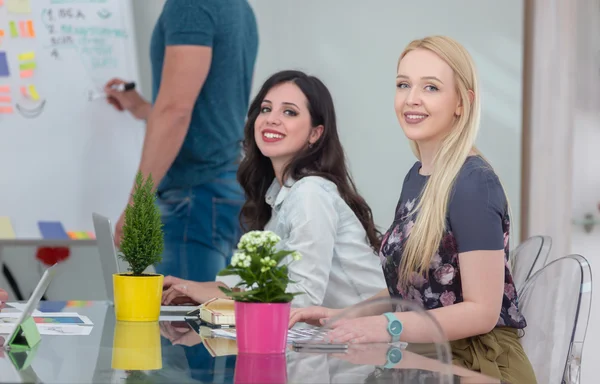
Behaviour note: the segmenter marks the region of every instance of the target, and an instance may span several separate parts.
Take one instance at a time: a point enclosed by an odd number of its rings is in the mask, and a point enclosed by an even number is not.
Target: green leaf
[[[238,275],[239,273],[240,272],[236,269],[227,269],[227,268],[222,270],[216,275],[219,276],[223,276]]]

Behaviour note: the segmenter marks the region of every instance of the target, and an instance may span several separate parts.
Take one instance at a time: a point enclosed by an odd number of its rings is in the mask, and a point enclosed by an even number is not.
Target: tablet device
[[[29,299],[23,311],[20,315],[12,331],[5,340],[3,348],[8,349],[8,344],[15,338],[16,334],[25,320],[32,316],[40,301],[57,271],[57,263],[44,272],[33,293]]]

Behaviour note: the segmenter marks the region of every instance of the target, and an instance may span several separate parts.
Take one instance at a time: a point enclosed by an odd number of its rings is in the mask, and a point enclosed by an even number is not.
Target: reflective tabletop
[[[40,304],[45,312],[75,312],[90,319],[93,323],[91,334],[84,336],[60,336],[42,335],[42,341],[32,350],[23,354],[0,350],[0,382],[23,383],[228,383],[437,383],[495,383],[499,382],[468,370],[444,364],[416,352],[404,351],[401,361],[393,367],[386,368],[390,346],[386,344],[354,344],[344,353],[299,353],[290,349],[285,355],[267,356],[237,355],[235,341],[221,338],[205,338],[195,322],[181,318],[165,317],[159,323],[132,323],[115,321],[114,306],[107,302],[90,301],[86,302],[44,302]],[[15,311],[7,306],[2,312]]]

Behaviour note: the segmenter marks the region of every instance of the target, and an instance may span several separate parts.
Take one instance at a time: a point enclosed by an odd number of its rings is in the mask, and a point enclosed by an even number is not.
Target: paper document
[[[41,335],[89,335],[93,327],[93,323],[86,316],[82,316],[76,313],[40,313],[32,315],[33,319],[36,324]],[[20,313],[16,312],[0,313],[0,334],[10,334],[14,328],[15,324],[18,320]]]
[[[302,341],[321,340],[326,333],[319,329],[302,328],[300,329],[292,329],[288,330],[288,336],[287,340],[288,344],[290,344],[295,341]],[[212,333],[214,337],[221,337],[231,339],[236,339],[236,332],[234,328],[218,328],[216,329],[212,329]]]
[[[9,302],[7,302],[6,305],[15,309],[21,312],[24,310],[27,304],[28,303]],[[42,314],[43,313],[36,309],[35,309],[32,314],[35,316],[36,315]],[[6,312],[2,313],[5,314],[9,314]]]

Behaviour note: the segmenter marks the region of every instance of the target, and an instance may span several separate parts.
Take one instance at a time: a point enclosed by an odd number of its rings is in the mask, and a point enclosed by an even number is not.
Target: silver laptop
[[[92,215],[100,261],[108,300],[112,303],[114,299],[113,282],[113,274],[120,273],[116,248],[114,244],[114,238],[111,223],[109,219],[97,213],[93,213]]]

